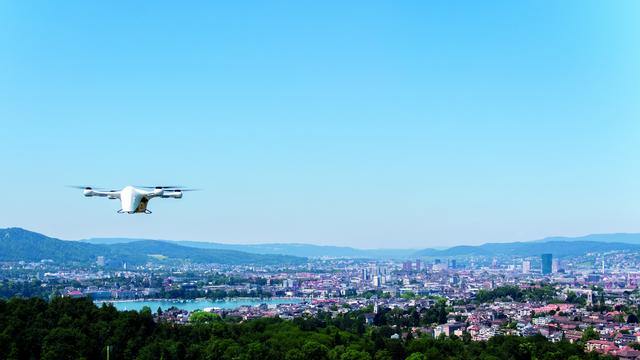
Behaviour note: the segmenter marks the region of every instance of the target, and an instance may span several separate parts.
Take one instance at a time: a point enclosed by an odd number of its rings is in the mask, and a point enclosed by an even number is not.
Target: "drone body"
[[[114,190],[104,191],[100,189],[95,189],[91,187],[75,187],[83,189],[84,196],[89,197],[97,196],[100,197],[106,197],[110,199],[119,199],[121,203],[121,207],[118,213],[124,213],[129,214],[140,213],[149,214],[152,212],[146,208],[150,200],[157,197],[164,198],[173,198],[178,199],[182,198],[183,191],[191,191],[195,189],[183,189],[178,186],[135,187],[133,186],[127,186],[119,190]]]

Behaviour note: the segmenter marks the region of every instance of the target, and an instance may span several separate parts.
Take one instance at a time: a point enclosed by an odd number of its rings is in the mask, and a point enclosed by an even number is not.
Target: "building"
[[[407,261],[403,263],[403,271],[407,272],[411,272],[412,270],[412,263],[411,261]]]
[[[525,274],[529,274],[531,271],[531,262],[527,260],[524,260],[522,263],[522,273]]]
[[[421,260],[419,259],[418,258],[415,262],[415,269],[417,272],[421,271]]]
[[[443,271],[448,269],[448,262],[442,262],[438,260],[437,259],[432,268],[434,272],[436,272]]]
[[[102,267],[106,266],[105,265],[105,257],[103,256],[98,256],[96,260],[96,262],[97,266]]]
[[[465,323],[453,322],[449,322],[449,323],[437,326],[434,330],[434,337],[438,338],[441,334],[445,336],[451,336],[451,335],[458,330],[463,330],[465,327]]]
[[[369,265],[369,278],[372,279],[374,275],[375,276],[380,274],[378,265],[374,263],[370,264]]]
[[[552,264],[551,269],[552,267],[552,273],[557,273],[560,269],[560,263],[558,258],[553,258],[552,260]]]
[[[362,268],[364,269],[361,269],[361,278],[365,281],[369,279],[369,277],[368,270],[366,268]]]
[[[552,254],[542,254],[541,257],[541,266],[542,274],[545,275],[552,273]]]

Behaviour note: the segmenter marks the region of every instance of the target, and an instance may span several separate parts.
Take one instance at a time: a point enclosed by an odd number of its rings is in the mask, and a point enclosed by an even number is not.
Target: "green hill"
[[[103,245],[77,241],[67,241],[48,237],[44,235],[19,228],[0,229],[0,261],[39,261],[45,259],[50,259],[59,263],[87,263],[94,262],[97,256],[103,256],[112,263],[119,265],[124,262],[133,265],[162,261],[187,261],[195,263],[212,263],[236,265],[243,264],[266,265],[273,265],[280,264],[287,265],[304,263],[307,259],[300,257],[281,255],[263,255],[231,250],[205,249],[183,246],[170,242],[147,240],[125,243],[107,244]]]

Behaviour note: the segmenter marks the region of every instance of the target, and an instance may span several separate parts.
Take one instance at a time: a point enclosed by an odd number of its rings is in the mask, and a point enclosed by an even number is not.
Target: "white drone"
[[[151,212],[147,207],[149,200],[155,197],[181,199],[184,191],[194,191],[198,189],[186,189],[180,186],[157,186],[153,187],[141,186],[137,187],[131,186],[127,186],[120,190],[113,190],[95,189],[91,187],[77,186],[70,186],[76,188],[83,189],[83,193],[85,197],[91,197],[95,196],[102,197],[106,197],[109,199],[120,199],[121,205],[121,209],[117,212],[129,214],[139,213],[150,214]]]

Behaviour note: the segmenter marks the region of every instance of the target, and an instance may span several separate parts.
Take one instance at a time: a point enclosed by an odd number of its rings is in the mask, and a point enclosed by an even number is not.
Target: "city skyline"
[[[633,15],[640,5],[630,1],[604,4],[595,1],[462,3],[384,3],[262,4],[258,3],[191,5],[68,2],[63,4],[4,3],[0,14],[0,116],[2,120],[3,192],[0,227],[22,227],[64,239],[113,236],[241,243],[291,242],[371,248],[424,248],[540,239],[549,236],[577,236],[595,233],[640,233],[640,196],[634,179],[640,177],[638,165],[640,52],[634,42],[639,34]],[[149,216],[116,215],[113,203],[85,197],[64,185],[90,185],[117,189],[127,185],[158,185],[172,183],[205,189],[180,199],[151,203]]]

